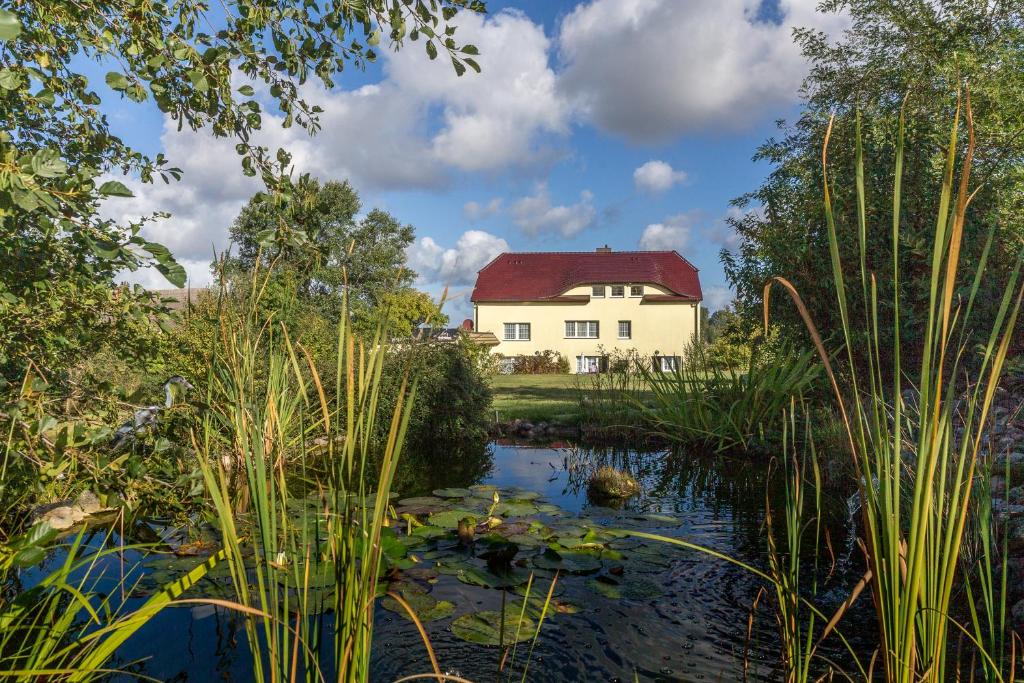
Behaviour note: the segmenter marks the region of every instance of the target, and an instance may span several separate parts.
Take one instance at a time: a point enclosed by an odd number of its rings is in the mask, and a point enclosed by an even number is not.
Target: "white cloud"
[[[651,160],[638,167],[633,174],[634,182],[638,190],[651,194],[663,192],[669,189],[675,184],[684,182],[687,176],[685,172],[675,170],[669,163],[659,160]]]
[[[438,189],[447,185],[454,171],[490,171],[548,163],[552,157],[551,143],[566,134],[570,110],[556,89],[556,75],[547,63],[551,44],[541,27],[519,12],[505,11],[487,17],[468,13],[459,20],[459,40],[479,47],[482,72],[456,76],[448,60],[428,61],[420,43],[409,43],[400,53],[384,52],[383,80],[357,89],[328,91],[310,82],[300,88],[305,100],[322,107],[320,134],[311,137],[299,127],[282,128],[280,116],[264,113],[264,123],[253,141],[275,150],[281,146],[292,153],[296,173],[308,172],[322,179],[348,179],[362,193],[378,190]],[[243,176],[232,139],[218,139],[206,132],[178,131],[176,123],[166,118],[160,142],[169,161],[183,170],[182,181],[168,185],[126,181],[137,196],[129,200],[110,200],[103,209],[109,217],[121,220],[165,210],[172,217],[144,228],[146,238],[166,244],[180,260],[208,263],[213,250],[227,247],[227,228],[247,199],[262,187],[256,180]],[[134,282],[149,281],[150,274],[138,273],[127,276]],[[501,207],[488,204],[483,211]]]
[[[734,298],[734,293],[729,287],[723,286],[711,286],[703,288],[704,299],[703,304],[705,308],[712,312],[725,308],[731,303]]]
[[[424,284],[457,285],[468,285],[474,282],[478,271],[499,254],[509,250],[509,245],[505,239],[480,230],[471,230],[463,233],[452,248],[444,248],[429,236],[419,238],[407,251],[408,265],[419,274],[419,281]]]
[[[502,205],[502,198],[494,198],[485,204],[474,201],[466,202],[463,207],[463,215],[469,220],[473,222],[494,216],[500,212]]]
[[[532,236],[547,232],[559,234],[564,237],[572,237],[592,224],[596,217],[596,211],[593,205],[593,194],[588,190],[583,190],[580,194],[580,199],[576,204],[553,206],[547,185],[542,184],[537,187],[535,194],[521,198],[512,205],[511,210],[514,223],[526,234]]]
[[[688,244],[696,218],[695,211],[672,216],[659,223],[649,224],[644,230],[639,241],[639,246],[642,250],[653,251],[660,251],[675,250],[682,253]]]
[[[808,66],[790,37],[793,26],[812,26],[835,36],[847,22],[845,15],[815,13],[816,0],[779,0],[780,24],[759,18],[760,0],[592,0],[576,7],[560,24],[559,55],[565,66],[559,78],[559,85],[583,116],[602,128],[635,141],[652,141],[709,128],[735,128],[749,125],[770,109],[797,100],[799,86]]]

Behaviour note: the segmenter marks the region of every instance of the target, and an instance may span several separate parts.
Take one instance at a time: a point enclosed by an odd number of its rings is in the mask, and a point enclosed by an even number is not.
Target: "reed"
[[[904,148],[904,117],[900,115],[892,201],[893,279],[892,321],[895,337],[891,366],[883,367],[878,331],[880,318],[876,275],[867,269],[864,165],[857,117],[856,181],[859,284],[865,310],[856,312],[850,307],[832,204],[827,155],[832,126],[830,122],[823,149],[824,204],[834,282],[846,354],[845,373],[841,380],[795,286],[780,276],[765,284],[765,323],[772,286],[781,286],[798,308],[826,370],[845,427],[847,444],[857,473],[867,565],[866,581],[871,588],[880,634],[877,660],[886,680],[898,683],[947,680],[951,597],[954,592],[972,497],[985,425],[1003,369],[1024,291],[1018,287],[1019,259],[990,330],[975,359],[967,354],[972,307],[985,273],[988,245],[963,297],[960,259],[968,207],[973,196],[969,181],[975,146],[969,92],[962,108],[959,100],[948,144],[932,248],[930,292],[920,364],[915,370],[903,363],[900,350],[901,310],[899,292],[900,189]],[[907,411],[904,389],[917,387],[919,410]],[[959,144],[962,110],[968,138],[965,148]]]

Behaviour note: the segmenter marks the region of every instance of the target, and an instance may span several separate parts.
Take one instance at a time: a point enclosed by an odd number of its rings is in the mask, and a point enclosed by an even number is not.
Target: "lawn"
[[[491,382],[494,394],[494,408],[497,413],[497,421],[504,422],[519,418],[535,422],[539,421],[563,423],[573,422],[577,420],[579,413],[577,376],[566,374],[546,374],[542,375],[496,375]]]

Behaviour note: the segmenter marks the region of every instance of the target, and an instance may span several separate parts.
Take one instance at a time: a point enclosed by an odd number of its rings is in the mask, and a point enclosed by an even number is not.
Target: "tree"
[[[382,210],[374,209],[357,221],[362,202],[347,181],[323,183],[303,175],[288,195],[257,194],[247,203],[229,229],[235,254],[225,259],[224,266],[227,276],[243,288],[255,266],[272,269],[270,285],[264,289],[264,307],[278,314],[296,306],[325,318],[331,326],[336,324],[341,311],[342,287],[346,288],[354,322],[365,331],[372,331],[383,317],[390,334],[405,336],[426,319],[438,320],[439,310],[428,295],[411,288],[416,275],[407,265],[406,250],[414,241],[415,229]]]
[[[983,181],[969,213],[964,244],[964,273],[973,273],[990,230],[996,230],[989,264],[994,274],[975,311],[977,329],[987,329],[1011,262],[1024,244],[1024,51],[1021,12],[1015,3],[950,0],[908,3],[897,0],[832,0],[821,7],[825,12],[844,8],[853,22],[841,40],[831,46],[821,33],[800,29],[794,34],[812,68],[803,86],[804,110],[794,127],[780,125],[783,135],[764,142],[754,159],[769,161],[774,168],[762,186],[733,202],[749,212],[732,223],[742,241],[737,254],[721,253],[727,276],[738,292],[741,312],[751,323],[760,319],[763,285],[771,276],[787,276],[801,292],[817,325],[826,333],[840,329],[824,222],[821,153],[830,115],[836,115],[829,153],[829,173],[836,205],[841,255],[851,281],[859,267],[855,169],[856,133],[860,129],[865,170],[867,270],[876,274],[882,338],[892,342],[891,312],[884,309],[892,300],[892,195],[896,138],[901,109],[907,120],[899,244],[903,336],[910,354],[919,349],[921,324],[917,324],[926,309],[931,236],[935,226],[943,161],[958,93],[969,89],[977,136],[974,177]],[[806,339],[803,323],[792,306],[780,302],[772,310],[773,319],[790,336]],[[851,302],[851,311],[864,311],[863,299]]]
[[[103,178],[112,173],[136,174],[144,182],[176,180],[181,174],[162,154],[147,156],[126,144],[100,109],[101,99],[85,74],[89,66],[110,65],[104,81],[125,100],[138,103],[150,101],[181,126],[235,139],[243,173],[262,176],[271,194],[287,194],[290,157],[286,150],[271,151],[252,142],[262,123],[266,96],[283,116],[283,126],[297,125],[316,133],[320,110],[301,99],[299,86],[314,77],[328,88],[347,65],[359,68],[374,60],[381,40],[398,50],[406,40],[422,40],[429,58],[446,53],[460,76],[468,67],[478,70],[475,46],[456,44],[452,22],[460,10],[485,11],[482,0],[435,0],[411,2],[376,0],[295,3],[291,0],[225,0],[213,10],[202,0],[138,4],[127,0],[14,0],[0,11],[0,216],[0,374],[16,379],[32,361],[50,373],[59,373],[81,358],[80,351],[111,337],[101,331],[111,325],[130,336],[129,321],[151,321],[160,308],[142,289],[113,289],[115,274],[153,264],[176,286],[184,283],[185,273],[165,247],[141,238],[142,221],[123,226],[100,217],[100,200],[131,195],[124,183]],[[78,314],[53,315],[78,308],[88,309]],[[255,85],[266,88],[258,99]]]

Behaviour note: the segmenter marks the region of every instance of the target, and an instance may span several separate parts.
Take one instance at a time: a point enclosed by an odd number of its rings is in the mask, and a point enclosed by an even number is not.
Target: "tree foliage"
[[[317,132],[319,108],[304,101],[300,86],[313,79],[330,88],[346,66],[362,67],[376,58],[381,41],[398,50],[406,41],[422,41],[431,60],[445,53],[460,76],[468,67],[477,70],[475,46],[457,44],[453,21],[460,10],[485,11],[481,0],[342,1],[296,3],[289,0],[226,0],[213,8],[201,0],[143,3],[120,0],[15,0],[0,11],[0,259],[0,370],[6,378],[18,376],[30,361],[53,373],[62,371],[78,360],[79,337],[102,342],[110,325],[129,335],[128,320],[153,318],[159,305],[141,289],[111,290],[116,274],[152,264],[179,287],[186,274],[167,249],[142,238],[144,219],[124,226],[101,217],[100,202],[130,195],[129,189],[110,175],[135,174],[144,182],[177,180],[181,174],[163,154],[147,155],[130,147],[103,112],[100,91],[88,74],[106,68],[105,84],[127,102],[151,103],[180,126],[235,140],[243,173],[261,176],[272,193],[288,192],[289,152],[261,147],[253,141],[267,109],[283,114],[283,124]],[[117,306],[129,306],[135,316],[124,316]],[[85,310],[72,314],[79,300]]]
[[[843,260],[851,280],[859,269],[854,137],[856,126],[861,126],[866,197],[865,268],[876,275],[879,302],[892,302],[892,194],[897,128],[901,109],[907,120],[899,247],[904,334],[910,353],[919,348],[928,298],[931,236],[934,228],[949,122],[965,83],[969,89],[978,143],[974,162],[981,185],[968,215],[964,243],[965,277],[975,269],[990,230],[996,230],[989,266],[997,276],[987,280],[989,295],[980,297],[979,329],[984,329],[996,306],[1009,264],[1024,243],[1024,53],[1020,10],[1014,3],[949,0],[909,3],[892,0],[834,0],[823,5],[825,11],[845,10],[853,21],[841,40],[831,45],[821,33],[799,29],[795,37],[812,66],[803,88],[804,110],[796,123],[762,145],[754,159],[770,162],[774,168],[762,186],[734,201],[748,213],[732,222],[742,241],[738,253],[721,253],[727,276],[737,290],[741,312],[751,322],[759,320],[763,285],[772,275],[788,277],[801,291],[818,326],[825,331],[840,329],[833,288],[822,202],[822,147],[830,116],[836,116],[828,161]],[[791,334],[804,338],[804,327],[792,306],[778,305],[771,318]],[[881,322],[893,319],[882,303]],[[883,327],[878,333],[891,341],[892,331]],[[850,305],[863,310],[863,300]]]

